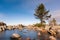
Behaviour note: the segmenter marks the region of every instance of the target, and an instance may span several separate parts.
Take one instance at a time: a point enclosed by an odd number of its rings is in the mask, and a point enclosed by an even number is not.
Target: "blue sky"
[[[35,11],[35,10],[40,3],[43,3],[48,11],[49,10],[50,10],[49,14],[50,12],[52,14],[52,18],[56,18],[57,22],[60,23],[60,17],[59,19],[60,15],[60,0],[0,0],[0,21],[2,21],[8,24],[9,25],[19,24],[23,24],[26,25],[40,22],[37,18],[36,20],[34,15],[33,15]]]

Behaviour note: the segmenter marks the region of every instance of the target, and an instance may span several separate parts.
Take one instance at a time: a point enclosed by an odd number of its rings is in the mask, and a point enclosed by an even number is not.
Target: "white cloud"
[[[56,11],[51,12],[53,18],[60,18],[60,10],[56,10]]]
[[[60,22],[60,10],[56,10],[52,12],[49,12],[53,15],[52,16],[51,18],[55,18],[59,24]]]

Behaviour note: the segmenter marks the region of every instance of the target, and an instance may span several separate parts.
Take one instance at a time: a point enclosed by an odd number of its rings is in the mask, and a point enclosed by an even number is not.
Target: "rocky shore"
[[[29,29],[26,31],[30,31],[33,30],[37,32],[38,40],[55,40],[60,39],[60,26],[54,26],[56,27],[52,26],[54,27],[46,26],[45,28],[43,27],[39,27],[32,25],[25,26],[21,24],[17,25],[13,25],[12,27],[12,25],[8,25],[8,27],[5,23],[1,22],[3,23],[0,23],[0,32],[7,30],[11,30],[18,29],[18,30]],[[29,36],[27,39],[28,40],[30,40]],[[43,37],[45,38],[42,38]]]

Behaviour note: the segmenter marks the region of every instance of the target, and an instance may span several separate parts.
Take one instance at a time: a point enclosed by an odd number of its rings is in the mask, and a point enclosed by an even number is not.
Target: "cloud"
[[[49,12],[53,15],[52,16],[51,18],[55,18],[59,24],[60,22],[60,10],[56,10],[52,12]]]
[[[60,10],[56,10],[52,12],[51,13],[53,18],[59,18],[60,16]]]

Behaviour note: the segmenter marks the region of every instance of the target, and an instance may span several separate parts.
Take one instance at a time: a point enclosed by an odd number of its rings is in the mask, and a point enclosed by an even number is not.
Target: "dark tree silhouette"
[[[41,3],[37,8],[35,12],[35,14],[34,14],[37,19],[40,19],[41,23],[41,27],[43,24],[43,22],[46,22],[44,21],[51,17],[51,15],[48,15],[48,12],[50,11],[46,11],[45,7],[43,3]]]

